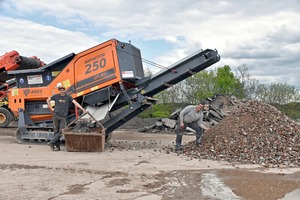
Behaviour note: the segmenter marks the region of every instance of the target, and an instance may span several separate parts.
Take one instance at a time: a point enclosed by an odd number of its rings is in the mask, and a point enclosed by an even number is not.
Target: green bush
[[[289,117],[293,119],[300,119],[300,102],[294,102],[287,104],[283,105],[277,104],[273,104],[274,108],[275,107],[283,113]]]
[[[145,118],[167,118],[175,111],[180,108],[183,108],[188,105],[186,104],[169,103],[163,104],[159,104],[159,103],[150,107],[146,110],[138,115],[140,116],[138,117]]]

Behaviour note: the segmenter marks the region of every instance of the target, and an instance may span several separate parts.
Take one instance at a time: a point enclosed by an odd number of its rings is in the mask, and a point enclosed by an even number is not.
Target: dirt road
[[[147,134],[134,131],[122,130],[115,131],[112,139],[107,145],[105,152],[99,153],[85,152],[67,152],[65,148],[58,152],[53,152],[47,145],[18,144],[14,137],[15,129],[0,129],[0,150],[1,154],[0,165],[0,172],[0,200],[15,199],[53,199],[57,200],[70,199],[97,199],[101,200],[120,199],[151,200],[160,199],[164,200],[171,199],[179,200],[186,199],[249,199],[262,200],[282,199],[286,200],[293,199],[299,199],[300,193],[300,168],[267,168],[257,165],[242,165],[195,159],[185,156],[166,151],[166,146],[172,145],[176,136],[165,134]],[[184,136],[185,142],[194,140],[194,136]]]

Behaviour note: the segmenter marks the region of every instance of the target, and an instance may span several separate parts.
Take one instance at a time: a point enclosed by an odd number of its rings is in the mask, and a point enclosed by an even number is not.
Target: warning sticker
[[[122,71],[122,77],[125,78],[130,78],[134,77],[134,75],[133,71]]]
[[[12,96],[18,96],[18,89],[12,89]]]
[[[63,85],[66,89],[67,88],[71,86],[70,81],[68,78],[67,80],[63,81]]]
[[[81,96],[85,93],[83,91],[78,93],[77,92],[77,96]]]
[[[96,86],[94,87],[92,87],[91,90],[92,91],[96,90],[100,87]]]
[[[53,77],[56,76],[61,72],[59,71],[53,71],[51,72]]]
[[[31,75],[27,76],[28,84],[42,84],[43,82],[42,75],[40,74],[36,75]]]

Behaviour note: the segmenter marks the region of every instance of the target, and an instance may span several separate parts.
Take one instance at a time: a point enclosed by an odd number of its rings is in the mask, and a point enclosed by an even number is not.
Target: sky
[[[23,56],[37,56],[46,63],[52,62],[72,52],[78,53],[113,38],[125,42],[131,41],[132,44],[140,49],[143,58],[167,67],[185,57],[200,49],[217,49],[221,57],[220,61],[209,68],[210,71],[228,64],[234,72],[240,65],[246,65],[252,77],[264,84],[277,83],[285,83],[294,86],[300,91],[300,83],[299,79],[300,71],[300,0],[275,1],[271,0],[226,0],[222,1],[212,0],[154,0],[150,1],[142,0],[74,0],[70,1],[56,0],[0,0],[0,55],[15,50]],[[161,69],[151,67],[155,72]]]

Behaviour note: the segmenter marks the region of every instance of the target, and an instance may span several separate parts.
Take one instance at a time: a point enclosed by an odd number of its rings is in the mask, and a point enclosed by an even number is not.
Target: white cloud
[[[1,27],[0,38],[6,38],[0,40],[0,53],[3,54],[12,50],[17,50],[21,55],[26,56],[30,56],[35,55],[39,57],[47,63],[51,62],[72,52],[77,53],[93,46],[97,44],[97,38],[92,37],[87,35],[80,32],[73,32],[57,28],[50,26],[45,26],[28,21],[24,20],[16,19],[0,16],[0,25]]]
[[[1,48],[17,46],[13,48],[25,49],[33,54],[39,52],[48,59],[74,51],[80,51],[95,45],[99,39],[90,36],[88,30],[101,33],[98,38],[122,38],[146,40],[163,40],[172,45],[172,49],[165,53],[154,57],[154,61],[166,66],[199,49],[216,48],[219,52],[222,58],[217,66],[229,65],[233,68],[246,63],[252,75],[259,78],[261,82],[283,81],[296,86],[300,89],[300,84],[297,80],[297,74],[300,74],[299,60],[300,34],[300,12],[300,4],[298,0],[277,1],[265,0],[244,1],[240,0],[231,1],[205,0],[201,1],[185,0],[174,2],[173,0],[157,1],[122,0],[98,1],[87,0],[83,2],[78,0],[69,1],[47,0],[42,1],[30,0],[23,1],[19,0],[14,1],[10,0],[2,6],[7,10],[12,8],[19,18],[32,14],[49,16],[57,19],[56,24],[73,26],[72,32],[65,30],[18,19],[0,18],[2,30],[0,34],[1,38],[7,38],[6,41],[0,41]]]

